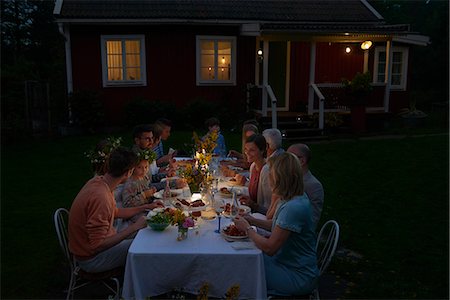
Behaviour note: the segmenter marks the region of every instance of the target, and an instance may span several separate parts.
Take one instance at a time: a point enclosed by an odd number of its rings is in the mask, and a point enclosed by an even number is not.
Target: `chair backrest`
[[[336,250],[339,238],[339,226],[337,222],[333,220],[328,220],[322,227],[318,235],[316,246],[316,249],[318,265],[320,271],[320,275],[322,275],[328,266]]]
[[[56,231],[60,246],[71,267],[72,267],[72,258],[68,245],[68,229],[67,231],[68,226],[68,222],[69,212],[66,208],[60,208],[55,211],[54,216],[54,223]]]

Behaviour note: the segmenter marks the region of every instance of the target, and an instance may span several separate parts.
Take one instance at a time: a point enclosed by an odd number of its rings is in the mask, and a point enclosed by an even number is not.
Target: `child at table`
[[[153,161],[155,158],[154,152],[150,149],[147,149],[136,152],[139,158],[139,163],[134,169],[133,173],[130,177],[126,182],[123,188],[122,195],[122,201],[123,207],[134,207],[153,202],[153,195],[156,191],[155,188],[150,186],[151,179],[148,176],[149,161]]]
[[[202,138],[204,139],[213,132],[217,132],[218,136],[216,143],[217,144],[213,151],[213,153],[220,156],[221,157],[226,157],[227,153],[224,136],[220,133],[220,122],[217,118],[213,117],[211,118],[210,118],[205,121],[205,125],[208,129],[208,133]]]

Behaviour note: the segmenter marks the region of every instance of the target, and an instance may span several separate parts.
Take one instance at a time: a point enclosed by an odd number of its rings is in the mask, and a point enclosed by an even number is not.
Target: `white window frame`
[[[236,37],[228,36],[196,36],[196,80],[197,86],[203,86],[207,85],[211,86],[218,85],[218,86],[225,85],[236,85]],[[201,78],[201,41],[205,40],[210,41],[214,41],[215,45],[215,74],[214,78],[218,78],[217,74],[218,70],[217,65],[218,65],[217,58],[217,42],[224,41],[231,42],[232,47],[231,54],[231,67],[230,80],[219,80],[221,79],[203,80]]]
[[[392,85],[392,73],[391,76],[391,90],[397,90],[402,91],[406,90],[407,82],[408,63],[409,47],[392,47],[392,53],[398,52],[402,52],[402,67],[401,74],[402,76],[400,85]],[[385,73],[385,70],[378,70],[379,62],[379,52],[386,52],[386,47],[380,46],[375,48],[374,66],[373,73],[373,84],[384,84],[384,82],[378,82],[378,77],[379,73]]]
[[[145,35],[101,35],[101,48],[102,70],[103,87],[143,86],[147,86],[146,73],[146,67],[145,44]],[[112,81],[108,80],[107,52],[106,42],[112,40],[121,41],[122,43],[127,40],[140,40],[140,59],[141,67],[140,71],[141,79],[139,80],[130,80]],[[126,68],[126,60],[123,56],[124,68]],[[124,51],[122,55],[125,56],[126,51]]]

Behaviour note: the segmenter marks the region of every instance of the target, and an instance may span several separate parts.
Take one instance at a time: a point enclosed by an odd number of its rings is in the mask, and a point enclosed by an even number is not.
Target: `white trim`
[[[390,89],[392,90],[405,91],[407,86],[408,63],[409,51],[409,47],[400,47],[396,46],[392,48],[392,53],[397,52],[402,52],[402,56],[401,85],[392,85],[392,80]],[[378,71],[379,64],[378,66],[379,60],[379,52],[386,52],[386,46],[376,46],[375,49],[374,57],[373,80],[373,85],[379,85],[386,84],[386,82],[378,82],[378,76],[379,70]],[[383,73],[386,74],[386,69]],[[392,78],[392,71],[391,76]],[[386,75],[385,78],[386,81]]]
[[[308,115],[312,115],[314,107],[314,91],[312,86],[315,82],[315,77],[316,57],[316,43],[317,42],[313,41],[310,44],[310,63],[309,78],[308,99]]]
[[[237,60],[236,49],[237,45],[236,41],[236,37],[232,36],[207,36],[198,35],[196,38],[196,86],[236,86],[236,70]],[[205,40],[214,42],[214,80],[201,80],[201,55],[200,42]],[[221,41],[227,41],[231,42],[231,67],[230,80],[219,80],[217,75],[218,73],[218,54],[217,43]]]
[[[62,7],[63,1],[64,0],[56,0],[55,3],[55,8],[54,6],[53,14],[60,15]]]
[[[374,7],[369,4],[366,0],[360,0],[362,4],[363,3],[378,19],[383,20],[384,18],[376,11]]]
[[[398,42],[405,43],[409,44],[423,46],[428,46],[426,45],[430,44],[430,38],[427,36],[415,34],[408,34],[405,36],[394,36],[392,40],[394,42]]]
[[[103,87],[112,87],[135,86],[147,86],[146,73],[146,64],[145,39],[145,35],[136,34],[134,35],[101,35],[100,39],[101,47],[102,76]],[[127,40],[140,40],[140,70],[141,80],[128,80],[124,79],[120,81],[108,81],[108,71],[106,49],[106,42],[110,40],[120,40],[122,43]],[[124,58],[124,67],[126,67],[125,63],[126,61]],[[126,50],[124,48],[124,53]]]

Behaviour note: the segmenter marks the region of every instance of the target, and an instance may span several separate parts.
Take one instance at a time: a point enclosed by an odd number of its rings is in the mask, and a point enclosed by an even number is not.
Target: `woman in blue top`
[[[317,284],[319,273],[315,251],[316,237],[312,221],[312,210],[310,202],[303,190],[303,181],[300,163],[297,157],[290,153],[286,152],[278,156],[269,159],[270,173],[269,180],[273,193],[281,198],[273,219],[271,237],[264,237],[255,232],[244,218],[236,217],[234,221],[240,231],[246,231],[249,237],[264,253],[265,270],[268,294],[279,295],[305,295],[311,293]]]

